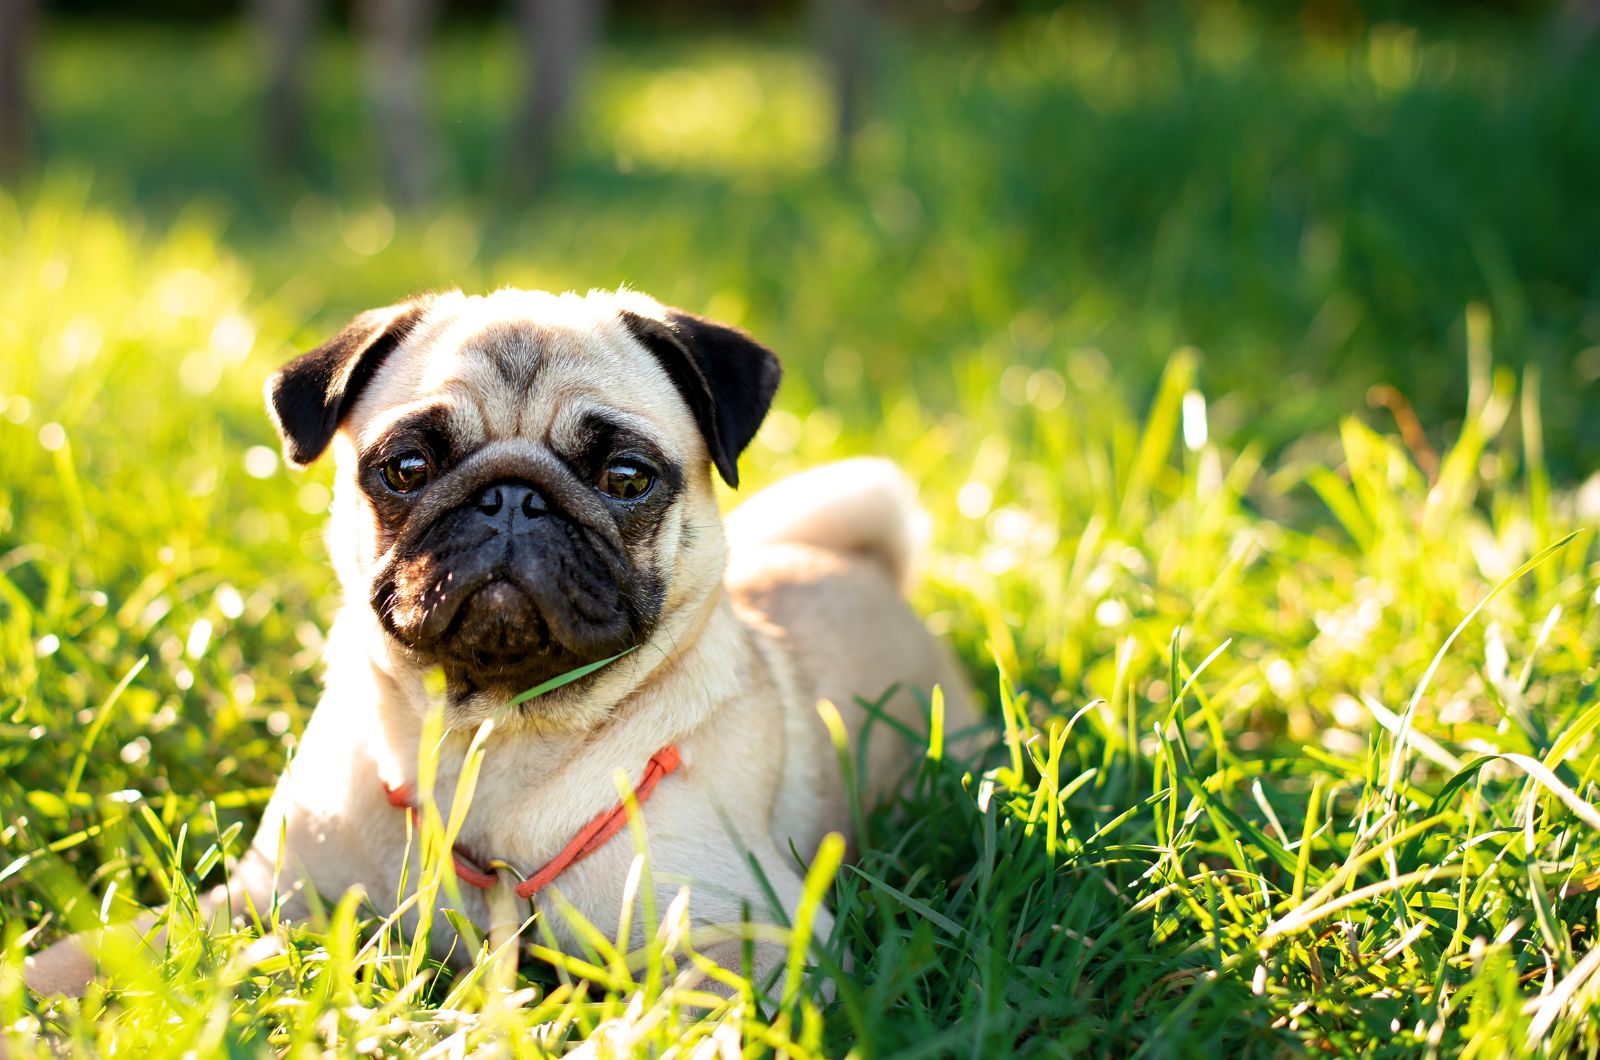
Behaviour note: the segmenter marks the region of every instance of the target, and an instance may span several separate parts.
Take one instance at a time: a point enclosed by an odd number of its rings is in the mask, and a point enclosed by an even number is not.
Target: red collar
[[[570,866],[597,851],[627,824],[626,804],[620,802],[601,813],[587,825],[548,863],[536,872],[517,883],[513,888],[518,897],[528,899],[548,885]],[[643,806],[659,781],[679,767],[681,760],[677,747],[669,744],[650,758],[634,794],[637,805]],[[457,847],[452,852],[456,877],[469,885],[487,890],[497,883],[496,868],[482,869]],[[414,823],[418,812],[410,785],[394,787],[384,783],[385,796],[391,806],[407,809]],[[491,865],[507,865],[503,861]]]

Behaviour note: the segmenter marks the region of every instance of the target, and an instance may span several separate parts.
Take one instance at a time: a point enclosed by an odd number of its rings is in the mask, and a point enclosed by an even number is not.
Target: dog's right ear
[[[353,403],[387,356],[406,338],[426,314],[433,299],[426,297],[359,314],[334,338],[288,363],[268,380],[265,389],[269,413],[280,434],[287,460],[295,467],[308,466],[324,452]]]

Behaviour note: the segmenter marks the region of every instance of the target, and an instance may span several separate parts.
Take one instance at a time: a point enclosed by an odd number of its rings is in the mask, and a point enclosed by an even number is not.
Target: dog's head
[[[267,384],[268,403],[292,464],[307,465],[332,446],[338,465],[331,543],[350,606],[368,608],[397,659],[443,669],[451,702],[484,708],[562,674],[644,644],[709,605],[721,583],[725,550],[711,482],[712,469],[736,486],[738,460],[768,410],[781,371],[773,354],[740,331],[670,309],[632,292],[553,295],[504,289],[485,297],[438,294],[362,314],[330,341],[286,365]]]

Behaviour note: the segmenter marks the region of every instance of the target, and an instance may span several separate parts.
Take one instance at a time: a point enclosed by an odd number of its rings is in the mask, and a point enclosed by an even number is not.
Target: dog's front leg
[[[662,860],[657,892],[666,900],[677,895],[672,880],[690,883],[690,896],[685,912],[699,952],[730,972],[748,973],[755,986],[779,997],[786,993],[785,970],[794,946],[813,947],[832,936],[833,914],[824,904],[805,908],[805,880],[792,855],[783,854],[763,836],[748,842],[727,834],[714,838],[702,837],[692,845],[677,850],[669,840],[657,854]],[[674,862],[698,849],[693,872],[673,872]]]
[[[165,945],[166,927],[150,933],[162,919],[161,909],[142,913],[130,921],[76,934],[24,959],[24,979],[27,987],[41,995],[80,997],[99,974],[97,955],[113,935],[129,941],[142,937],[153,950]],[[273,896],[273,864],[262,851],[252,848],[239,862],[227,883],[213,888],[199,899],[199,917],[203,922],[216,923],[220,917],[242,915],[251,909],[266,910]]]

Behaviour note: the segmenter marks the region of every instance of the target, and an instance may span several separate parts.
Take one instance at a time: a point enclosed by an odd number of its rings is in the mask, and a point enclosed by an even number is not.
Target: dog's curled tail
[[[904,592],[914,584],[919,560],[929,534],[929,518],[917,503],[913,488],[893,462],[878,458],[854,458],[802,471],[758,492],[736,508],[726,520],[730,544],[736,550],[764,544],[800,544],[869,557],[881,563]]]

